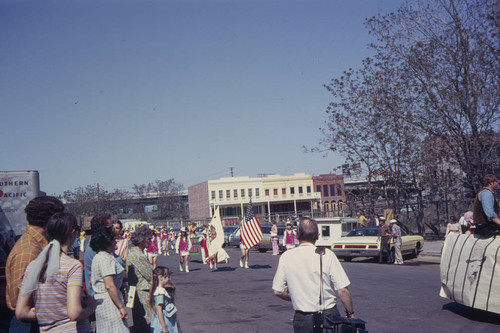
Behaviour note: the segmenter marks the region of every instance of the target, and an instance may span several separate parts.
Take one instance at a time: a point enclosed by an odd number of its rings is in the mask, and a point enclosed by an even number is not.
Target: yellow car
[[[379,256],[380,248],[380,243],[378,240],[378,227],[368,227],[353,230],[346,236],[335,241],[331,248],[339,259],[343,259],[345,261],[350,261],[356,257],[372,257],[376,258]],[[411,255],[416,258],[422,249],[424,244],[424,238],[420,235],[407,235],[405,231],[401,229],[402,237],[402,244],[401,251],[403,255]],[[391,240],[390,247],[392,251],[394,251],[393,240]]]

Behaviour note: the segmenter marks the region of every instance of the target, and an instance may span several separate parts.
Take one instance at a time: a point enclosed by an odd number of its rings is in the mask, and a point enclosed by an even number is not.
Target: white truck
[[[319,217],[314,219],[317,222],[319,231],[319,237],[316,243],[315,242],[316,246],[322,246],[330,248],[335,241],[340,239],[340,238],[354,227],[355,229],[359,221],[357,218],[335,217]]]
[[[26,228],[27,222],[24,210],[25,207],[30,200],[46,193],[40,192],[39,183],[39,175],[38,171],[0,171],[0,233],[10,233],[11,231],[17,236],[23,234]]]

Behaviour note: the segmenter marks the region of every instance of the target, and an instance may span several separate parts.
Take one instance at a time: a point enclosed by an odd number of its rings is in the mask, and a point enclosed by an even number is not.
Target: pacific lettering
[[[27,192],[4,192],[3,197],[13,198],[22,197],[27,197]]]

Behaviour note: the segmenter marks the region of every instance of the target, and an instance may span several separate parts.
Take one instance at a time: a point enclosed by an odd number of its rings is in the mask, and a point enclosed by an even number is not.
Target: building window
[[[321,192],[321,185],[316,185],[316,192]]]
[[[211,199],[214,200],[216,199],[216,192],[217,191],[213,190],[211,192]]]
[[[333,197],[335,194],[335,186],[334,184],[330,184],[330,192]]]
[[[329,196],[328,192],[329,194],[328,189],[328,185],[323,185],[323,195],[324,197],[328,197]]]
[[[269,189],[265,189],[265,196],[269,196]]]
[[[219,199],[223,199],[223,191],[221,190],[219,190]]]
[[[241,197],[244,198],[245,196],[245,189],[241,189]]]
[[[274,188],[276,189],[273,189],[273,195],[277,196],[278,194],[278,189]]]
[[[239,190],[235,189],[233,191],[233,196],[234,198],[238,198],[238,191]]]
[[[248,195],[251,199],[252,195],[252,189],[248,189]]]
[[[303,192],[303,187],[301,186],[299,186],[298,189],[299,194],[302,194]]]
[[[340,196],[342,195],[342,191],[341,186],[340,184],[337,184],[337,195]]]
[[[290,187],[290,194],[295,194],[295,188],[294,187]]]
[[[311,193],[311,186],[307,186],[306,189],[307,193]]]
[[[230,190],[226,190],[226,198],[229,199],[230,199]]]
[[[286,188],[282,188],[282,195],[286,195]]]
[[[260,196],[260,192],[259,188],[257,188],[255,189],[256,197],[259,197]]]

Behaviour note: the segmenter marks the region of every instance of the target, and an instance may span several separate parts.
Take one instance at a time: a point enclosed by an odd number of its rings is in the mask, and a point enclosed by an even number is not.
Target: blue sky
[[[206,180],[229,176],[233,166],[235,176],[255,176],[260,173],[274,173],[285,175],[301,172],[317,175],[332,172],[344,159],[334,154],[304,153],[302,146],[315,147],[322,136],[319,130],[326,118],[325,110],[332,98],[322,86],[351,66],[357,68],[363,58],[370,54],[366,46],[371,39],[363,24],[365,17],[396,10],[403,0],[174,0],[168,1],[96,0],[20,1],[5,0],[0,3],[0,121],[2,132],[0,148],[0,170],[39,170],[41,189],[50,194],[60,194],[65,190],[98,182],[108,190],[117,188],[130,190],[132,185],[173,178],[187,187]]]

